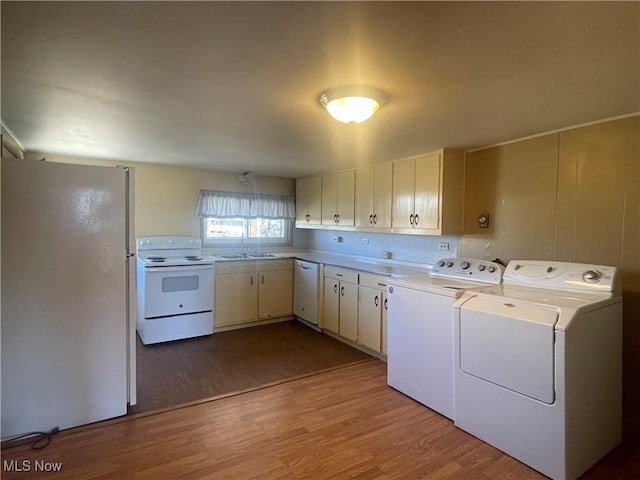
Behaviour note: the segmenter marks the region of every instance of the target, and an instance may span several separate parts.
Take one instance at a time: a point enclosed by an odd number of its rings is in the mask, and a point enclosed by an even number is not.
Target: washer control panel
[[[508,263],[504,276],[505,283],[524,285],[553,289],[610,292],[616,288],[617,280],[617,267],[599,265],[565,262],[522,260],[515,260]]]
[[[501,264],[494,262],[483,260],[463,258],[446,258],[438,261],[432,268],[431,275],[433,276],[474,281],[493,284],[498,284],[502,283],[504,268]]]

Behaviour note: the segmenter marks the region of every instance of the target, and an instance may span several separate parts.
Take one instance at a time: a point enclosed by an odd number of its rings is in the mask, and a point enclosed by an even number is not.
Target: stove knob
[[[480,264],[480,266],[479,264],[477,268],[479,272],[480,270],[481,272],[485,270],[485,268],[486,268],[484,264]]]
[[[496,267],[492,265],[490,265],[487,267],[487,271],[490,273],[494,273],[496,271]]]
[[[437,264],[437,266],[442,267],[445,265],[445,262],[441,260],[441,262],[440,260]]]
[[[599,281],[601,279],[602,275],[599,271],[590,270],[585,272],[584,272],[582,276],[584,281],[590,283],[595,283]]]
[[[460,265],[463,270],[465,270],[469,268],[470,266],[469,262],[465,261],[462,261]]]
[[[453,267],[454,263],[452,261],[448,261],[446,264],[446,266],[450,268],[451,267]]]

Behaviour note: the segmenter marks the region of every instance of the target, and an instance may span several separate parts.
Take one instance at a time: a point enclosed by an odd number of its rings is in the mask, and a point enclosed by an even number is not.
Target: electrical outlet
[[[332,239],[334,242],[338,242],[338,243],[342,242],[342,237],[340,236],[333,236]]]
[[[368,244],[369,242],[369,238],[365,238],[367,237],[363,238],[361,239],[363,240],[361,240],[363,244]]]
[[[449,243],[445,242],[442,242],[438,244],[438,249],[441,250],[449,250]]]
[[[392,252],[388,251],[381,251],[381,257],[385,259],[391,259],[392,257]]]

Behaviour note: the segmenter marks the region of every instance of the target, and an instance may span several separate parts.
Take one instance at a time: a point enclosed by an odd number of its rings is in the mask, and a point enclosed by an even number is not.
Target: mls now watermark
[[[4,472],[60,472],[63,466],[62,462],[51,462],[43,460],[33,460],[35,461],[27,460],[3,460],[2,468]]]

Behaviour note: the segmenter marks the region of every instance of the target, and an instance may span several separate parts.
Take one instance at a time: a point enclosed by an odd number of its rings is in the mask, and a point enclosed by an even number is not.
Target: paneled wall
[[[561,132],[466,154],[465,167],[465,192],[464,235],[458,243],[458,255],[487,259],[500,258],[505,261],[516,259],[543,259],[613,265],[621,269],[624,301],[624,416],[628,426],[640,431],[640,117],[636,116]],[[486,230],[478,227],[477,218],[480,213],[490,213],[490,226]]]

